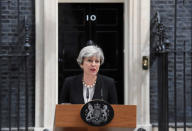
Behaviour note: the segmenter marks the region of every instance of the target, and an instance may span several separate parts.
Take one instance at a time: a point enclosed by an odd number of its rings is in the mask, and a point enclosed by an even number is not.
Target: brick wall
[[[171,50],[177,49],[177,52],[175,56],[174,53],[169,53],[168,58],[168,79],[169,101],[169,121],[174,123],[174,106],[175,108],[174,99],[174,92],[175,94],[174,85],[174,81],[176,84],[176,98],[177,107],[176,105],[177,115],[177,122],[184,122],[184,95],[185,93],[186,99],[186,110],[187,122],[192,122],[192,88],[191,76],[192,58],[191,53],[186,53],[184,58],[184,52],[183,54],[184,47],[188,51],[192,50],[192,0],[177,0],[177,12],[176,21],[175,20],[175,0],[151,0],[151,20],[154,12],[157,11],[160,13],[161,18],[161,22],[165,25],[166,29],[167,36],[171,43]],[[155,124],[158,120],[158,100],[157,75],[158,77],[157,70],[157,58],[151,67],[150,72],[150,90],[151,122]],[[174,23],[176,22],[176,40],[174,34],[175,30]],[[185,77],[184,76],[184,60],[185,58]],[[185,83],[186,91],[184,92],[184,83]],[[176,73],[173,72],[176,71]]]
[[[35,34],[34,36],[35,29],[34,24],[35,14],[34,12],[35,8],[34,4],[34,0],[1,0],[0,3],[0,72],[0,124],[1,127],[9,127],[9,118],[11,121],[11,126],[25,126],[26,122],[26,112],[28,115],[28,122],[29,126],[34,126],[34,112],[35,100],[34,96],[35,90],[35,77],[34,73],[35,65]],[[186,49],[190,50],[192,45],[192,0],[178,0],[178,4],[177,9],[178,13],[177,18],[177,26],[176,49],[181,50],[184,48],[184,40],[186,43]],[[151,0],[151,14],[155,11],[159,11],[160,13],[162,23],[166,26],[166,30],[168,37],[171,42],[171,49],[174,49],[174,26],[175,0]],[[157,81],[157,58],[151,67],[150,72],[150,86],[151,118],[151,122],[155,123],[158,119],[158,102],[157,98],[158,94]],[[183,72],[183,62],[184,58],[182,53],[176,55],[176,70],[177,80],[176,84],[177,90],[177,108],[179,119],[178,121],[182,121],[183,107]],[[192,110],[191,106],[192,100],[191,96],[192,92],[191,85],[191,55],[186,54],[186,92],[185,94],[187,98],[186,104],[189,105],[186,107],[187,115],[187,121],[191,121],[192,115]],[[174,63],[175,65],[174,57],[175,57],[173,53],[169,53],[169,77],[168,75],[169,82],[169,108],[171,116],[173,116],[174,108]],[[30,54],[27,58],[27,75],[25,72],[25,57],[17,56],[25,54],[23,47],[25,40],[25,32],[24,28],[25,23],[29,23],[29,27],[30,41],[31,47],[29,50]],[[27,77],[27,90],[28,90],[27,94],[28,98],[26,96],[26,75]],[[173,121],[173,117],[170,117],[170,120]],[[26,99],[29,102],[26,105]],[[18,116],[20,120],[18,124]],[[5,56],[9,54],[10,56]],[[25,110],[28,109],[28,112]]]
[[[17,126],[23,127],[27,125],[27,122],[29,127],[34,127],[35,103],[35,43],[35,11],[34,0],[0,0],[0,34],[1,32],[0,39],[0,120],[0,127],[5,128],[10,127],[19,127]],[[26,52],[24,49],[26,34],[30,34],[29,41],[31,45],[28,51],[30,55],[26,56]],[[29,27],[29,31],[25,31],[25,25]]]

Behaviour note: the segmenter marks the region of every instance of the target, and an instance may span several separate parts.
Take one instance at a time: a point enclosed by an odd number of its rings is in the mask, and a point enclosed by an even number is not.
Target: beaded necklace
[[[93,88],[95,86],[96,82],[96,79],[95,82],[91,85],[86,84],[82,79],[83,86],[87,87],[88,88]]]

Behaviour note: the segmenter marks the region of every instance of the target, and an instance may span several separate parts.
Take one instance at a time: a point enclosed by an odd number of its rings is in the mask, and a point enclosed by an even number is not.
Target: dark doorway
[[[71,4],[67,3],[59,3],[58,13],[59,13],[59,46],[59,90],[62,86],[65,77],[81,73],[81,70],[78,65],[76,61],[79,52],[82,47],[86,46],[86,42],[89,40],[93,40],[96,44],[102,48],[104,53],[105,59],[104,65],[101,66],[99,73],[109,76],[115,79],[118,96],[118,100],[120,104],[124,104],[124,65],[123,61],[124,57],[123,50],[124,49],[123,44],[123,3],[75,3]]]

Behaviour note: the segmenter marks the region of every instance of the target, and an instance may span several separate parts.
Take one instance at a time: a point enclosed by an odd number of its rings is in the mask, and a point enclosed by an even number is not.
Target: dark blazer
[[[69,77],[66,78],[64,82],[63,87],[60,93],[60,103],[65,103],[80,104],[84,104],[83,91],[83,83],[82,85],[83,74],[80,74],[80,75]],[[117,95],[115,86],[114,81],[112,78],[106,76],[100,75],[98,75],[95,87],[95,91],[93,96],[93,100],[96,99],[102,99],[102,95],[100,94],[103,94],[103,99],[109,103],[112,104],[117,104]],[[101,91],[101,87],[102,89],[102,91]]]

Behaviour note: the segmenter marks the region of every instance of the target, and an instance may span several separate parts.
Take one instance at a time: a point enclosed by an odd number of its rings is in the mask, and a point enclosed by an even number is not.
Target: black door
[[[59,28],[58,26],[59,32],[59,89],[61,89],[65,77],[81,73],[81,70],[77,64],[76,59],[81,48],[85,46],[88,40],[93,40],[96,44],[102,48],[104,53],[105,59],[104,65],[101,66],[99,73],[109,76],[115,79],[116,83],[116,86],[118,94],[118,100],[120,104],[124,104],[124,84],[123,49],[123,4],[119,3],[77,3],[73,4],[65,3],[59,3]]]

